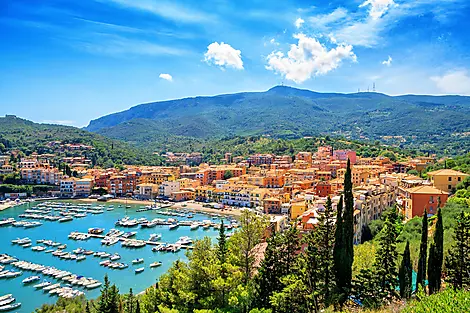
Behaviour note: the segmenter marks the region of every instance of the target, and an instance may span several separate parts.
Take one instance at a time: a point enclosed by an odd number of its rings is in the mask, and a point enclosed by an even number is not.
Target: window
[[[430,201],[432,204],[433,200],[433,196],[430,196]]]
[[[448,181],[452,181],[452,177],[448,177]]]
[[[448,185],[448,189],[452,189],[452,186],[450,185]]]
[[[458,177],[458,181],[460,182],[461,181],[461,177]]]
[[[433,208],[434,207],[430,206],[429,212],[433,212]]]

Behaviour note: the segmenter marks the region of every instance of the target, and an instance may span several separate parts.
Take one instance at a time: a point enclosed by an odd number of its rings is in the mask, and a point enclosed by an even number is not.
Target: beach
[[[182,209],[193,210],[197,212],[210,213],[225,215],[237,216],[241,216],[241,210],[236,208],[232,209],[216,209],[204,207],[203,204],[192,201],[185,201],[183,202],[174,203],[170,206],[168,208],[180,210]],[[122,199],[112,199],[106,202],[99,202],[95,199],[80,199],[80,201],[91,203],[96,203],[100,204],[107,203],[115,204],[113,203],[124,204],[151,205],[153,205],[156,203],[154,201],[146,200],[142,200],[128,199],[130,200]]]
[[[17,205],[14,201],[9,201],[11,202],[1,203],[0,206],[0,211],[2,211],[14,206]]]

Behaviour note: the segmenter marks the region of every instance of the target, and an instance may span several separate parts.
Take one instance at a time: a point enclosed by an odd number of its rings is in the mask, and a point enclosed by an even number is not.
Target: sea
[[[132,204],[119,206],[114,202],[114,210],[110,211],[104,210],[103,214],[92,214],[88,213],[86,217],[78,218],[68,222],[48,221],[41,220],[42,225],[34,228],[27,228],[8,226],[0,227],[0,253],[5,253],[22,260],[53,267],[87,277],[92,277],[102,282],[106,273],[111,282],[117,286],[121,293],[127,293],[131,287],[134,293],[140,293],[156,282],[161,275],[167,271],[175,260],[186,260],[186,250],[182,249],[178,252],[153,252],[150,245],[136,249],[122,247],[120,242],[112,246],[105,246],[100,243],[101,239],[91,238],[86,241],[77,241],[68,239],[68,235],[74,231],[86,233],[89,228],[104,228],[106,232],[113,228],[125,231],[136,231],[137,235],[132,238],[147,240],[152,233],[158,233],[162,235],[161,242],[174,243],[182,236],[188,236],[195,240],[208,236],[215,242],[219,231],[213,228],[205,230],[201,227],[196,230],[191,230],[189,226],[181,226],[176,229],[171,230],[165,225],[148,228],[133,227],[133,228],[115,226],[115,222],[127,215],[132,219],[145,218],[149,220],[156,218],[198,221],[209,220],[220,223],[222,216],[215,219],[208,215],[200,213],[192,213],[193,218],[175,217],[159,214],[158,210],[135,212],[144,205]],[[69,252],[80,247],[86,250],[103,251],[120,254],[122,258],[116,262],[128,263],[129,267],[122,270],[105,268],[98,263],[104,260],[90,255],[86,259],[80,262],[60,259],[49,253],[32,251],[31,248],[25,248],[11,243],[12,239],[28,237],[32,240],[32,246],[38,245],[35,240],[44,239],[67,244],[65,251]],[[22,282],[24,278],[34,275],[40,275],[42,279],[55,282],[53,278],[35,273],[23,271],[21,276],[10,279],[0,278],[0,296],[7,294],[13,294],[17,302],[22,303],[21,307],[9,312],[32,312],[41,305],[55,303],[58,298],[33,287],[38,282],[25,286]],[[0,212],[0,220],[12,217],[18,221],[24,219],[17,217],[27,209],[35,207],[38,203],[33,202],[10,208]],[[82,289],[89,300],[99,297],[100,288],[92,290]],[[131,261],[137,258],[144,258],[144,264],[133,265]],[[162,266],[154,268],[148,267],[151,263],[156,261],[162,262]],[[135,268],[145,267],[144,273],[135,274]],[[7,264],[5,269],[12,269],[19,270]],[[64,281],[57,281],[64,285]],[[188,205],[187,210],[192,210]],[[105,204],[106,208],[111,204]],[[74,289],[81,289],[75,286]]]

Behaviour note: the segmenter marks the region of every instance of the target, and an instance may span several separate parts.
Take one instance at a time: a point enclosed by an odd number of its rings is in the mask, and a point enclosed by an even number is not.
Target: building
[[[428,172],[427,175],[430,179],[430,180],[434,187],[441,190],[446,192],[450,192],[454,191],[456,187],[460,182],[464,181],[467,176],[470,175],[461,172],[450,169],[442,169],[436,171]]]
[[[80,197],[87,197],[92,193],[93,187],[93,179],[89,178],[84,178],[76,180],[75,196]]]
[[[76,184],[77,179],[72,177],[70,178],[62,179],[60,183],[60,193],[61,197],[73,197],[75,196]]]
[[[159,187],[159,196],[162,197],[167,197],[167,198],[171,197],[172,193],[180,191],[180,183],[177,181],[166,181],[168,182],[163,182]]]
[[[143,183],[136,186],[136,189],[134,193],[137,198],[142,199],[148,200],[149,199],[153,199],[158,196],[159,190],[159,185],[151,183]]]
[[[263,200],[263,204],[264,212],[267,214],[281,214],[281,208],[282,202],[280,199],[272,197],[271,197]]]
[[[423,216],[425,208],[428,213],[433,215],[437,213],[438,207],[444,206],[448,198],[448,193],[446,192],[431,186],[419,186],[406,190],[406,198],[399,202],[401,204],[402,210],[406,219],[410,219],[416,216]]]

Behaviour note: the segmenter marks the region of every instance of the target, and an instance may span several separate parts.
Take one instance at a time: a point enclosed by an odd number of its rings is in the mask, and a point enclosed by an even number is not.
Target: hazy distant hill
[[[393,97],[378,93],[357,93],[351,94],[329,93],[320,93],[283,86],[277,86],[265,92],[244,93],[221,95],[210,97],[198,97],[142,104],[121,112],[108,115],[91,121],[86,129],[106,136],[140,144],[157,143],[159,139],[174,136],[196,137],[205,139],[234,135],[267,135],[283,138],[293,138],[328,133],[354,138],[380,139],[384,136],[404,136],[407,141],[404,145],[433,150],[436,145],[450,144],[452,153],[461,153],[469,150],[468,139],[462,147],[460,133],[470,131],[470,97],[456,96],[428,96],[410,95]],[[398,139],[389,143],[400,143]]]
[[[17,149],[28,155],[33,152],[44,153],[55,153],[54,149],[47,146],[47,143],[53,141],[60,141],[63,143],[80,143],[86,145],[90,145],[95,148],[91,151],[80,152],[90,159],[97,165],[106,166],[113,166],[117,164],[156,164],[160,161],[148,151],[137,148],[121,141],[109,139],[97,134],[86,131],[75,127],[36,123],[10,115],[4,117],[0,117],[0,154],[4,150],[10,150]],[[66,152],[71,155],[71,152]]]

